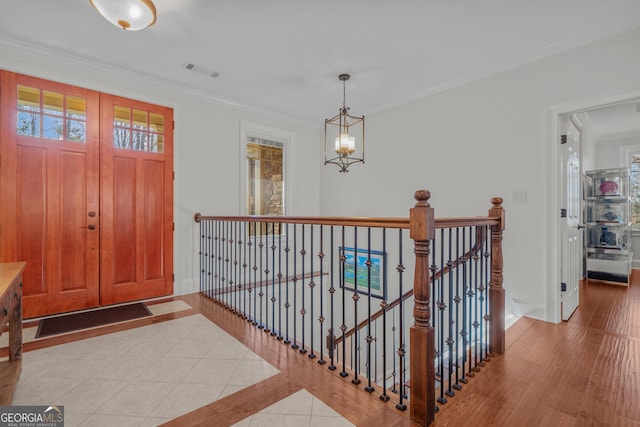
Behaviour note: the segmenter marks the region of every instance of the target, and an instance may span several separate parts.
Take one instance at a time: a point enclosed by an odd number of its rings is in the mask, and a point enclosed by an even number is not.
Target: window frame
[[[283,215],[289,215],[292,204],[293,191],[292,190],[292,163],[291,159],[295,158],[294,154],[295,140],[295,133],[292,131],[242,119],[240,123],[239,148],[239,179],[240,185],[239,216],[248,216],[247,195],[248,176],[247,153],[247,144],[250,142],[248,138],[262,139],[275,142],[282,144],[283,152]]]
[[[633,192],[633,188],[631,183],[631,179],[632,171],[631,164],[632,156],[636,155],[640,155],[640,144],[634,144],[630,145],[624,146],[620,148],[620,164],[624,167],[629,168],[629,195],[632,199],[634,197]],[[631,229],[633,234],[640,234],[640,223],[634,224],[630,222]],[[640,203],[640,201],[636,202],[631,202],[630,210],[632,211],[635,204]],[[631,221],[632,213],[629,219]]]

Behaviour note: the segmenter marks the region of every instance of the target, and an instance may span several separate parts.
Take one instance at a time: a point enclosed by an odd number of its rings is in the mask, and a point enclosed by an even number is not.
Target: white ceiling
[[[137,32],[128,32],[111,25],[98,14],[87,0],[0,0],[0,40],[17,41],[142,75],[168,85],[241,107],[285,117],[320,128],[326,118],[335,115],[342,103],[342,87],[337,77],[341,72],[353,75],[347,85],[347,104],[353,114],[370,114],[488,75],[640,26],[640,1],[634,0],[335,0],[310,1],[300,0],[154,0],[159,15],[153,27]],[[190,72],[183,67],[189,61],[197,67]],[[220,73],[218,78],[209,77],[212,72]]]

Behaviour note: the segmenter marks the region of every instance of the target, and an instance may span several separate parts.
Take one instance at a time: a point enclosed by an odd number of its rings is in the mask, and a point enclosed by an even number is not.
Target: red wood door
[[[27,261],[23,278],[24,318],[33,317],[97,306],[99,302],[99,169],[99,94],[93,91],[3,71],[0,74],[1,83],[0,160],[0,261]]]
[[[100,292],[102,305],[167,295],[173,293],[173,114],[172,109],[105,94],[101,94],[102,121],[101,128],[101,254],[100,259],[101,283]]]

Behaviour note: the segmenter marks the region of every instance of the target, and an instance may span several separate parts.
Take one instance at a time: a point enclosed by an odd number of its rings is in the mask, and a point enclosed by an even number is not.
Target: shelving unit
[[[625,168],[616,168],[590,171],[586,172],[585,195],[586,202],[585,215],[587,263],[587,275],[589,279],[599,280],[621,285],[628,285],[630,281],[632,258],[630,218],[629,179],[629,170]]]

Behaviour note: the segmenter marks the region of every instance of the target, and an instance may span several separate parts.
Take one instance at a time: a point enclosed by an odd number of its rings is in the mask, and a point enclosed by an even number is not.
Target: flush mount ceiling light
[[[156,10],[152,0],[89,0],[95,9],[109,22],[123,29],[133,31],[144,29],[152,25],[156,22]]]
[[[339,79],[343,84],[343,105],[339,110],[339,114],[330,119],[325,119],[325,131],[324,146],[325,164],[334,164],[338,166],[341,173],[348,172],[348,167],[355,163],[364,163],[364,116],[359,117],[350,115],[348,106],[346,108],[346,81],[350,79],[350,74],[340,74]],[[327,153],[333,151],[338,155],[328,159]]]

